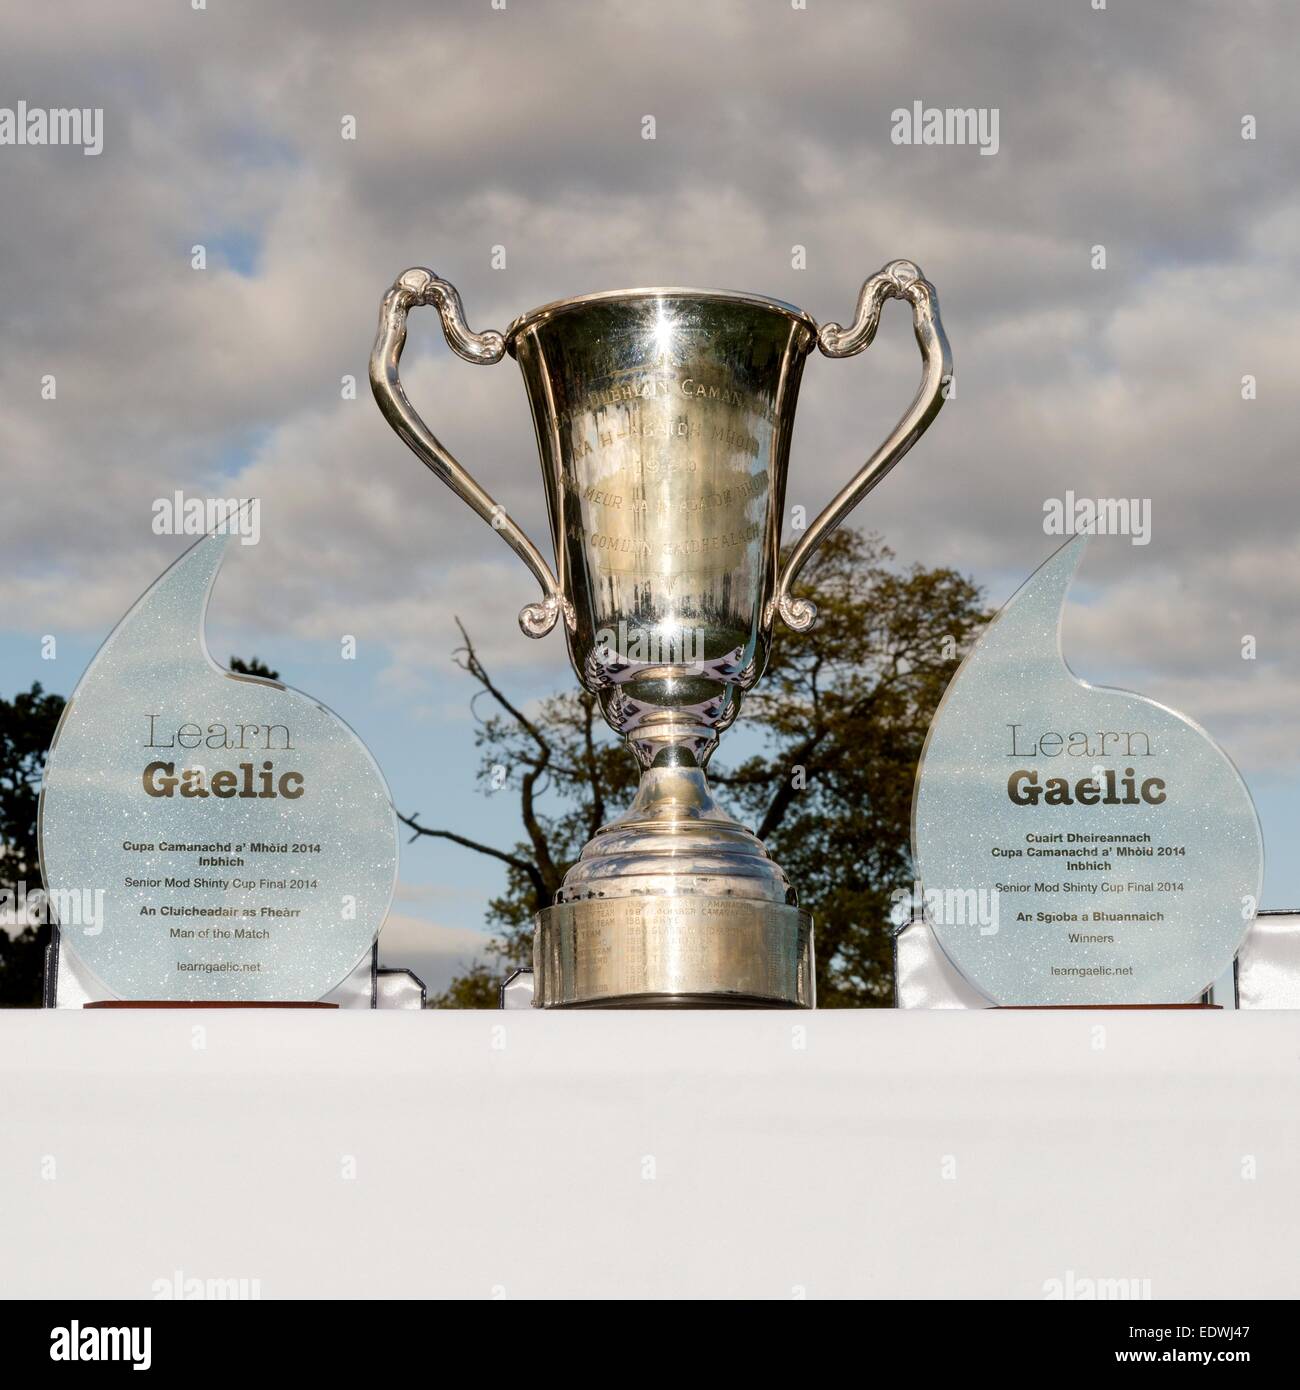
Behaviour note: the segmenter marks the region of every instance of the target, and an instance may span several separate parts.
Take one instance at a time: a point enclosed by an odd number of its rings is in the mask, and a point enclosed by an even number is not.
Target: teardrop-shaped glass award
[[[1066,594],[1081,558],[1086,536],[1065,545],[1035,573],[991,623],[950,683],[933,720],[918,769],[913,808],[913,852],[928,922],[949,959],[991,1001],[1005,1005],[1182,1004],[1193,1002],[1230,966],[1255,914],[1263,872],[1262,838],[1253,802],[1235,766],[1202,728],[1175,711],[1134,693],[1088,685],[1069,670],[1061,652],[1060,625]]]
[[[359,738],[336,715],[308,696],[272,681],[235,674],[217,665],[207,651],[203,628],[207,603],[231,535],[218,532],[204,537],[170,567],[129,611],[94,658],[67,705],[47,761],[40,816],[41,865],[63,943],[110,994],[131,1001],[317,1001],[347,976],[370,949],[391,902],[397,867],[396,821],[384,777]]]

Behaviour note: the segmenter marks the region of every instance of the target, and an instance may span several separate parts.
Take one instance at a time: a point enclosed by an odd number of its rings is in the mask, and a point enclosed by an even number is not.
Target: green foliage
[[[818,621],[811,633],[781,635],[764,678],[747,699],[743,716],[757,723],[768,737],[766,750],[728,773],[720,769],[711,777],[721,796],[730,793],[732,811],[755,828],[815,916],[819,1007],[886,1005],[892,1002],[892,949],[888,927],[892,891],[911,885],[910,820],[914,776],[931,717],[963,653],[986,618],[979,591],[970,581],[949,568],[897,570],[893,553],[876,538],[841,530],[824,545],[799,588],[818,604]]]
[[[280,677],[279,672],[272,669],[255,656],[246,661],[237,656],[232,656],[230,663],[230,668],[232,672],[278,681]]]
[[[472,1009],[494,1009],[498,1007],[501,975],[495,968],[476,960],[464,974],[456,978],[444,993],[430,996],[427,1006],[431,1008]]]
[[[37,845],[37,815],[40,784],[46,755],[65,704],[63,697],[45,692],[38,682],[11,700],[0,699],[0,890],[8,904],[16,899],[21,884],[32,894],[41,887]],[[49,926],[15,925],[7,930],[0,925],[0,1006],[37,1006],[41,1003],[44,953],[49,937]]]

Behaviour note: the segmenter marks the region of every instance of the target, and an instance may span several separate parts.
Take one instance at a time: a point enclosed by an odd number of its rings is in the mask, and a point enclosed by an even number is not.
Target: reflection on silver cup
[[[759,295],[667,288],[603,292],[550,304],[516,320],[505,334],[469,330],[456,289],[426,269],[407,270],[385,296],[370,370],[380,410],[419,458],[502,535],[539,581],[544,596],[519,616],[525,633],[541,637],[562,618],[574,670],[643,767],[632,807],[597,833],[568,874],[555,904],[538,915],[535,938],[538,1003],[545,1005],[813,1005],[812,920],[759,840],[715,805],[704,774],[708,759],[765,667],[777,614],[796,632],[812,627],[816,609],[791,589],[813,551],[913,444],[941,408],[952,367],[933,288],[910,261],[893,261],[863,285],[853,325],[822,324],[795,307]],[[494,363],[508,351],[520,364],[533,413],[556,559],[554,573],[531,542],[439,443],[410,405],[398,376],[408,311],[426,303],[438,308],[449,345],[469,362]],[[909,301],[925,371],[917,396],[891,435],[803,535],[780,567],[780,534],[791,433],[802,370],[814,344],[828,357],[853,356],[871,343],[887,298]]]

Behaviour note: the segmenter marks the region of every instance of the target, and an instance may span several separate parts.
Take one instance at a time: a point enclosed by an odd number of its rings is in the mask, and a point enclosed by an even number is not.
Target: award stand
[[[121,1000],[106,996],[102,985],[90,975],[71,952],[62,949],[62,934],[57,926],[52,929],[52,940],[46,950],[44,1007],[48,1008],[77,1009],[131,1007],[176,1008],[227,1007],[313,1007],[347,1009],[424,1009],[428,995],[423,981],[409,969],[379,965],[377,944],[345,980],[320,1001],[231,1000],[219,1001],[185,1000]]]
[[[301,1009],[336,1009],[338,1005],[321,1001],[152,1001],[103,1000],[89,1003],[82,1007],[89,1009]]]
[[[973,1010],[1054,1008],[1063,1006],[995,1005],[981,994],[960,974],[940,949],[928,924],[920,918],[890,927],[893,943],[894,1008],[905,1009],[941,1010],[946,1009]],[[1217,1011],[1234,1011],[1240,1007],[1276,1007],[1270,1003],[1246,1004],[1245,997],[1238,1003],[1238,962],[1233,963],[1201,1000],[1173,1006],[1183,1008],[1211,1008]],[[1252,960],[1252,947],[1261,921],[1287,915],[1265,911],[1260,913],[1240,954],[1241,963]],[[1077,1006],[1088,1008],[1150,1009],[1167,1006],[1135,1004]],[[1300,929],[1295,932],[1296,978],[1300,979]],[[517,1006],[503,1000],[503,1008]]]
[[[1087,537],[1080,536],[1050,557],[989,624],[951,681],[931,724],[918,769],[913,808],[913,859],[919,881],[908,927],[894,938],[897,956],[923,957],[924,944],[903,939],[925,928],[960,982],[936,980],[936,993],[961,995],[963,979],[979,997],[976,1007],[1204,1008],[1207,993],[1225,980],[1251,926],[1263,876],[1262,836],[1253,804],[1237,769],[1205,731],[1181,714],[1142,696],[1083,683],[1064,662],[1060,641],[1061,615]]]
[[[1143,1010],[1219,1010],[1222,1006],[1205,1002],[1178,1004],[1138,1004],[1132,1003],[1110,1004],[1018,1005],[994,1005],[994,1011],[1031,1011],[1035,1010],[1066,1011],[1079,1010],[1086,1011]]]
[[[54,930],[46,961],[46,1006],[60,1008],[420,1008],[425,1001],[423,984],[407,971],[380,969],[376,942],[393,894],[397,868],[396,818],[382,773],[355,733],[319,702],[274,680],[233,673],[212,661],[203,638],[206,608],[232,533],[228,525],[198,541],[150,587],[103,644],[69,700],[48,757],[39,813],[41,866]]]

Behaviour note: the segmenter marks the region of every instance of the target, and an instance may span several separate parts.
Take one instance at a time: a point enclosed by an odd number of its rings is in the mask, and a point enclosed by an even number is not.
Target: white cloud
[[[843,321],[862,278],[892,256],[914,256],[938,284],[957,361],[959,392],[929,436],[857,514],[909,559],[973,569],[1001,599],[1048,553],[1041,501],[1062,491],[1151,497],[1156,531],[1149,548],[1106,547],[1084,576],[1108,591],[1073,627],[1081,661],[1199,696],[1201,719],[1222,717],[1246,766],[1296,766],[1275,727],[1288,721],[1300,665],[1293,403],[1300,391],[1295,165],[1300,146],[1286,18],[1167,7],[868,6],[823,0],[804,13],[739,4],[514,5],[501,15],[390,4],[382,22],[343,0],[278,7],[273,42],[257,10],[81,2],[28,13],[0,54],[0,89],[106,107],[105,154],[0,149],[6,196],[0,279],[0,445],[6,488],[0,610],[23,629],[101,635],[181,546],[149,533],[149,502],[177,487],[262,496],[266,540],[229,562],[216,602],[233,623],[331,646],[347,631],[387,649],[386,685],[435,718],[463,697],[446,660],[461,615],[493,665],[566,682],[562,639],[524,640],[514,618],[536,587],[508,550],[406,452],[369,402],[364,372],[381,291],[408,264],[427,262],[459,284],[474,326],[495,326],[547,299],[619,284],[689,282],[766,290]],[[411,395],[440,437],[548,550],[531,424],[515,366],[475,369],[447,354],[428,310],[414,316],[405,369]],[[909,398],[918,371],[905,313],[892,304],[872,352],[850,362],[810,362],[792,458],[790,501],[819,506],[867,455]],[[1000,107],[1002,152],[892,147],[888,112],[911,101]],[[1261,660],[1247,675],[1233,649],[1243,631],[1257,635]],[[221,246],[253,244],[252,273],[227,265]],[[1260,139],[1240,140],[1243,112],[1259,116]],[[212,250],[208,271],[189,269],[194,243]],[[1259,378],[1259,400],[1240,401],[1243,374]],[[358,140],[339,139],[342,114],[357,116]],[[1108,270],[1090,270],[1093,244],[1107,245]],[[357,377],[358,400],[339,400],[343,374]],[[658,139],[640,140],[644,113],[657,114]],[[807,247],[808,271],[790,269],[792,245]],[[507,246],[508,270],[488,268],[494,245]],[[57,401],[39,398],[46,372],[58,379]]]

